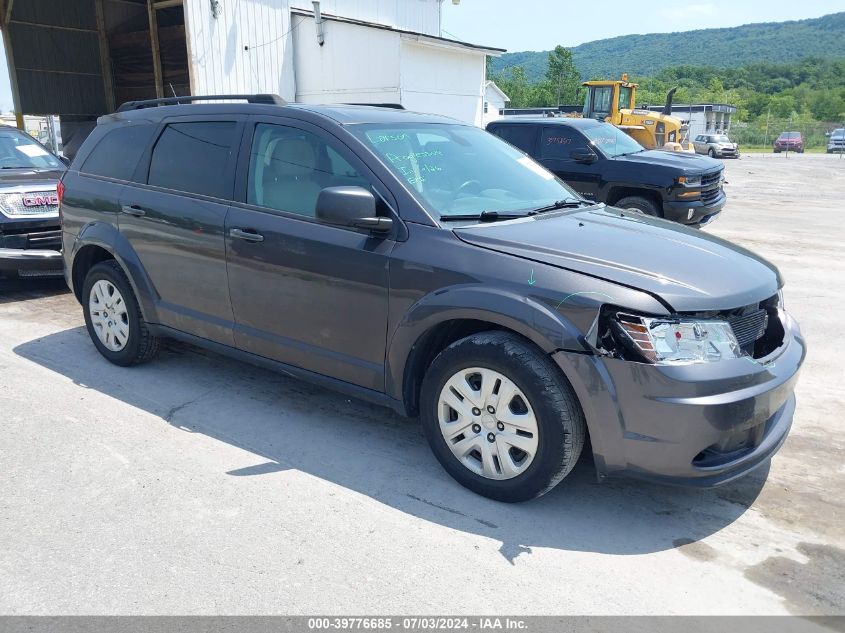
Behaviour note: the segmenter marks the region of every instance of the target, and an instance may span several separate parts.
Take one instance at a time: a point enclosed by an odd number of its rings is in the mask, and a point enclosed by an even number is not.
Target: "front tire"
[[[716,158],[716,154],[715,150],[711,148],[712,149],[709,149],[708,153],[711,158]]]
[[[87,330],[97,350],[109,361],[120,366],[130,366],[148,361],[158,353],[160,340],[150,332],[142,316],[139,305],[125,272],[115,260],[107,260],[92,267],[85,278],[82,294],[83,311]]]
[[[552,488],[573,469],[584,445],[586,429],[583,413],[570,384],[552,360],[526,340],[512,333],[493,331],[469,336],[450,345],[435,358],[424,377],[421,396],[421,421],[430,446],[445,470],[462,485],[479,494],[499,501],[518,502],[538,497]]]
[[[611,206],[641,213],[648,216],[661,217],[661,214],[655,202],[648,198],[640,196],[629,196],[619,200]]]

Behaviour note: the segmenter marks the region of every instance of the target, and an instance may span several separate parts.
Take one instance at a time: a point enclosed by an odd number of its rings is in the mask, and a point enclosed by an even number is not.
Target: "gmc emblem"
[[[54,193],[46,193],[44,194],[23,194],[22,201],[23,205],[27,207],[42,206],[58,206],[58,196]]]

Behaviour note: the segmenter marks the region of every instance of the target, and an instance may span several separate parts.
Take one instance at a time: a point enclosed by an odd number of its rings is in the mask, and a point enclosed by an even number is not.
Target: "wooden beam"
[[[11,19],[12,10],[13,8],[14,0],[6,0],[5,14],[3,20],[3,25],[8,25]]]
[[[164,94],[162,74],[158,33],[157,20],[153,0],[147,0],[147,4],[150,32],[150,38],[155,86],[156,98],[162,98]]]
[[[115,111],[115,98],[111,64],[110,50],[105,25],[103,0],[95,0],[96,17],[99,45],[101,69],[106,107],[109,112]]]
[[[17,70],[14,58],[8,20],[2,24],[2,36],[4,47],[8,70],[13,103],[13,107],[16,119],[16,124],[19,129],[24,130],[24,123],[17,77]],[[0,15],[0,19],[5,19],[5,15],[11,15],[12,0],[7,0],[6,10],[5,14]]]
[[[160,0],[154,3],[154,9],[159,10],[183,5],[183,0]]]

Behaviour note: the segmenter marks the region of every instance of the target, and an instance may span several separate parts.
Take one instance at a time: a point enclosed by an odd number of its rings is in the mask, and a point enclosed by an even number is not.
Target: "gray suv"
[[[718,133],[709,133],[696,136],[693,142],[696,153],[709,155],[712,158],[739,158],[740,154],[738,144],[731,141],[726,134]]]
[[[768,460],[787,437],[795,407],[794,388],[806,348],[796,323],[783,307],[780,274],[770,262],[723,240],[656,218],[586,201],[531,158],[486,131],[445,118],[383,107],[286,105],[277,97],[255,95],[238,104],[178,104],[199,97],[124,104],[116,114],[103,117],[74,160],[60,187],[66,280],[80,302],[93,346],[114,365],[128,366],[152,359],[164,338],[179,339],[418,416],[435,456],[457,481],[480,494],[503,501],[522,501],[545,493],[568,474],[587,445],[599,478],[620,474],[691,485],[713,485],[739,477]]]

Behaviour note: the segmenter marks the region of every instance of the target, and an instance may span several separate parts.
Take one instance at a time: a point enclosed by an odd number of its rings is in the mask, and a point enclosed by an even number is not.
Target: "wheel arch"
[[[561,314],[542,304],[526,298],[481,287],[463,288],[443,290],[428,296],[413,306],[396,329],[390,341],[386,357],[386,392],[392,397],[402,402],[407,415],[414,416],[418,411],[420,389],[425,371],[438,354],[455,341],[482,331],[499,330],[513,332],[548,355],[562,348],[583,353],[591,351],[577,328]]]
[[[125,272],[138,301],[144,321],[157,323],[157,312],[155,306],[157,295],[151,282],[145,272],[139,258],[129,242],[118,230],[116,226],[106,222],[93,222],[82,228],[75,239],[72,248],[70,280],[72,289],[78,301],[82,302],[82,289],[86,275],[95,264],[111,259],[115,260]]]
[[[607,204],[611,206],[615,205],[618,201],[624,198],[633,196],[640,197],[647,199],[655,204],[658,211],[662,217],[663,207],[663,199],[660,192],[652,189],[640,187],[618,185],[611,188],[608,193]]]

